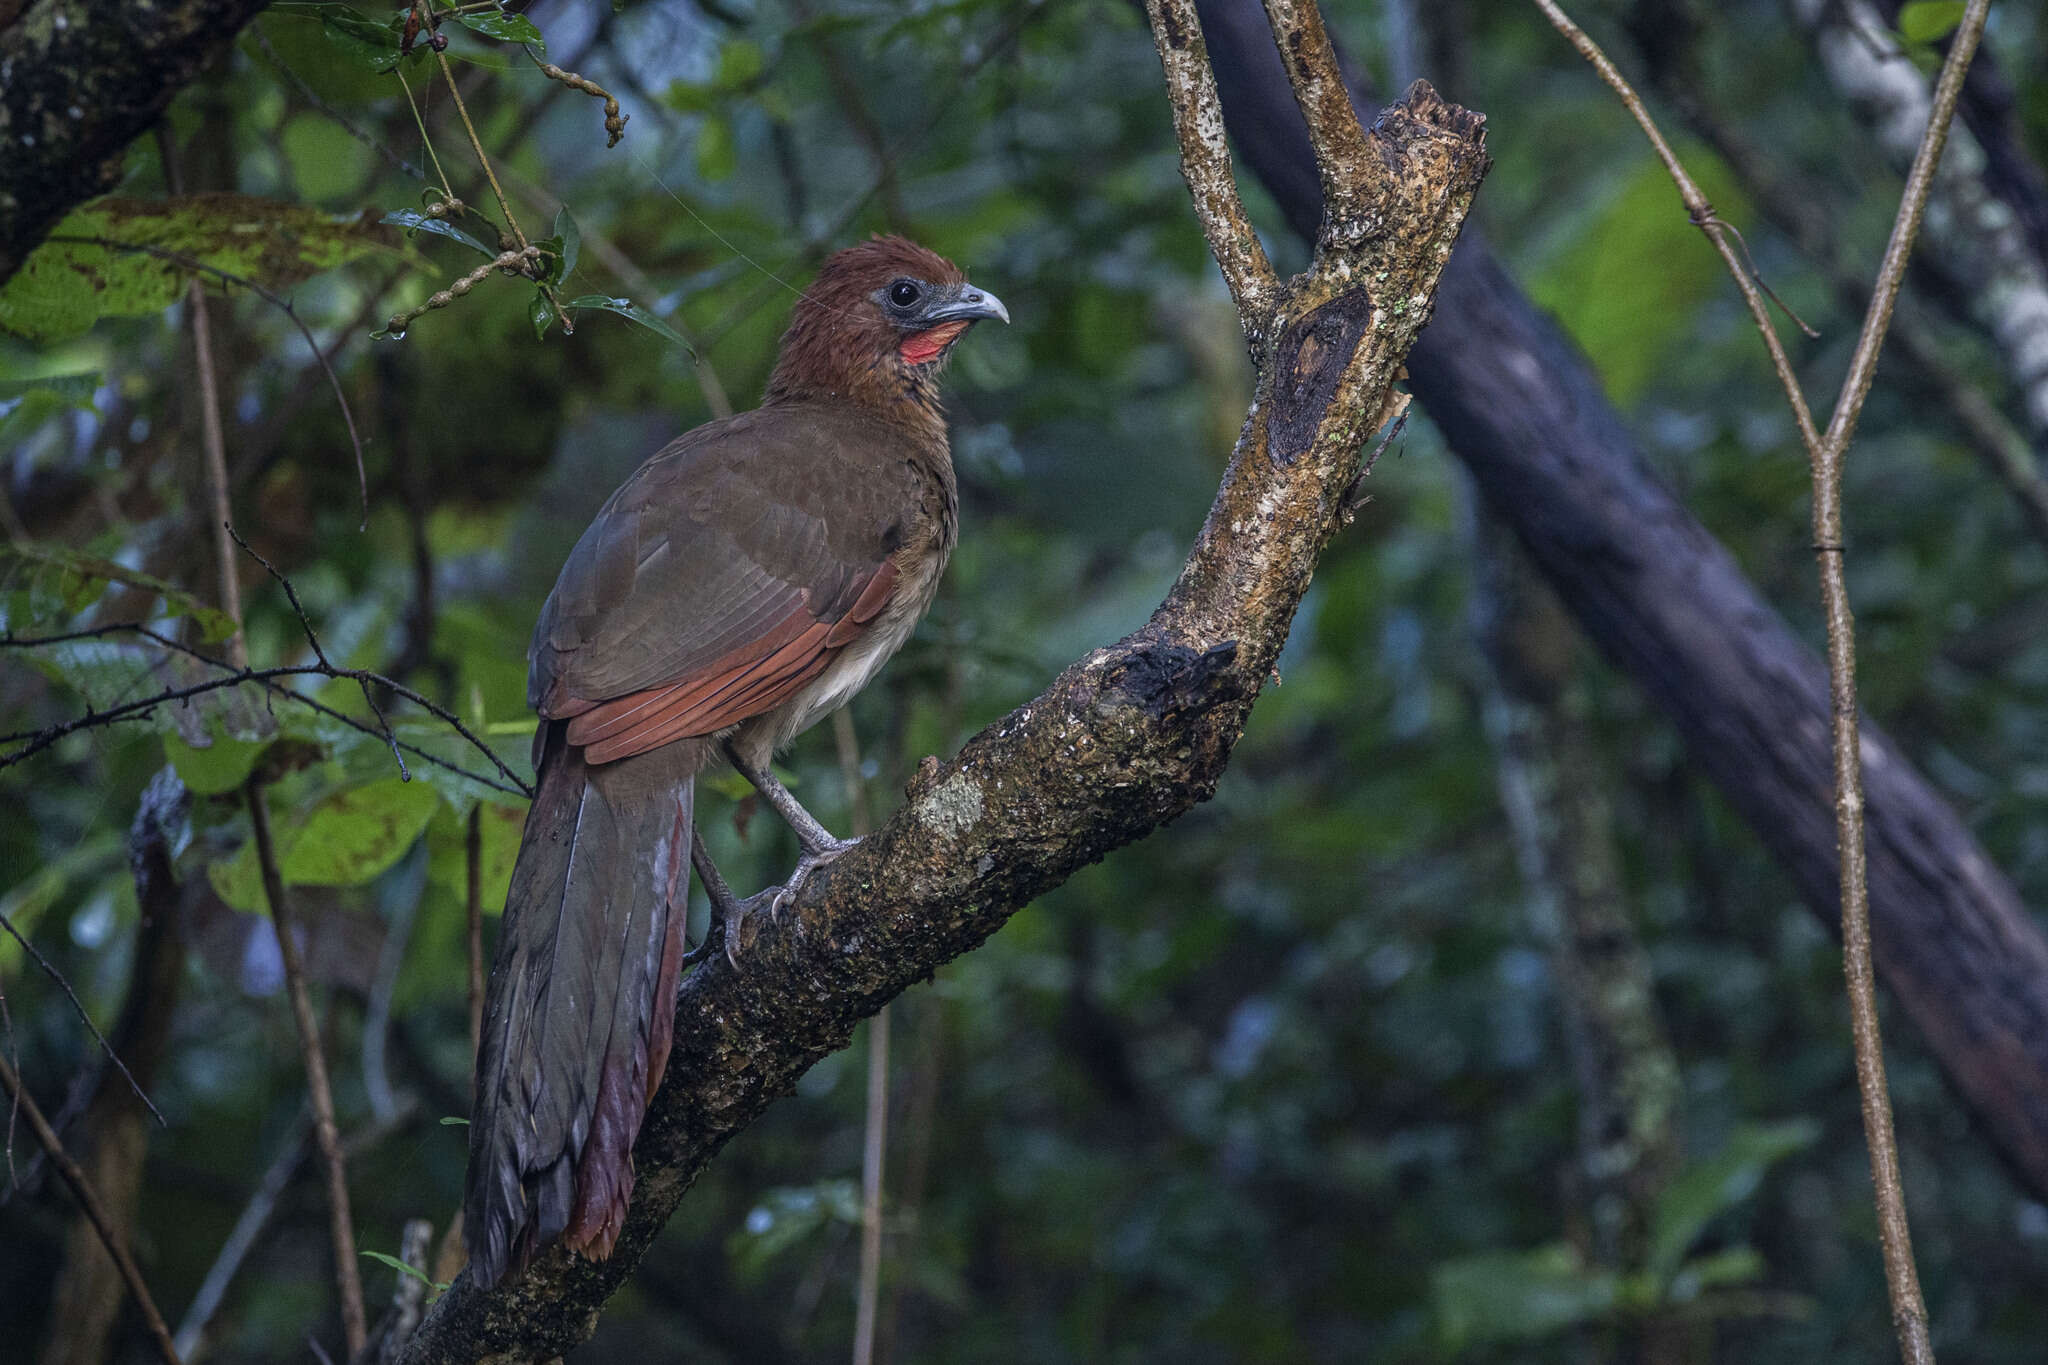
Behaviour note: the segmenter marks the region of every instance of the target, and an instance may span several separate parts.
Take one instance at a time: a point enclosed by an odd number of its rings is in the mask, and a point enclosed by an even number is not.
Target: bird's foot
[[[728,961],[737,969],[741,935],[738,931],[741,924],[758,910],[766,909],[771,922],[779,921],[783,912],[798,896],[812,875],[856,846],[859,839],[832,839],[815,849],[807,849],[790,876],[783,884],[767,888],[729,906],[721,916],[721,936]],[[754,936],[750,934],[745,936],[750,943]]]
[[[858,838],[840,839],[828,836],[828,841],[815,848],[807,848],[790,876],[780,887],[772,888],[771,913],[779,914],[800,892],[814,873],[836,860],[859,843]]]

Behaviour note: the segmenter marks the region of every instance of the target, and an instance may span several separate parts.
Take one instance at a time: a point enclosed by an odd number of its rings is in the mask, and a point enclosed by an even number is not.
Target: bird
[[[1010,321],[1006,306],[941,255],[899,236],[879,236],[833,253],[795,305],[760,407],[689,430],[643,462],[608,499],[570,553],[539,615],[529,649],[529,704],[538,714],[535,786],[497,940],[477,1061],[463,1217],[472,1275],[489,1287],[554,1241],[593,1261],[611,1255],[635,1184],[631,1147],[666,1066],[683,961],[694,828],[695,777],[713,764],[730,762],[792,827],[804,852],[790,879],[763,895],[778,909],[812,872],[850,848],[806,811],[769,770],[774,752],[856,694],[903,644],[930,605],[958,534],[958,492],[937,382],[955,343],[978,320]],[[721,921],[752,909],[707,876]]]

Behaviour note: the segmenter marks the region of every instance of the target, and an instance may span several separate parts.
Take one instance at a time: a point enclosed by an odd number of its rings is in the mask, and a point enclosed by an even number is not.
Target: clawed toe
[[[808,851],[804,853],[790,876],[783,884],[765,889],[735,904],[721,917],[723,946],[729,962],[738,968],[739,926],[758,910],[765,908],[771,921],[779,921],[784,910],[792,904],[814,874],[857,845],[858,839],[836,839],[814,852]]]

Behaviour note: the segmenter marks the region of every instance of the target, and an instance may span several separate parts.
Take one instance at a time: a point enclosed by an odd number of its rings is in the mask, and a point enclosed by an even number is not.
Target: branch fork
[[[1332,208],[1313,266],[1282,286],[1246,218],[1234,182],[1214,85],[1191,0],[1148,0],[1196,211],[1234,298],[1260,374],[1257,392],[1212,509],[1178,581],[1144,627],[1072,664],[1039,696],[973,737],[953,759],[920,764],[901,807],[876,832],[810,879],[783,914],[760,921],[732,958],[712,953],[681,985],[667,1077],[651,1105],[633,1153],[638,1177],[624,1230],[610,1260],[591,1263],[554,1247],[491,1290],[462,1277],[436,1304],[400,1359],[404,1362],[549,1359],[589,1336],[598,1307],[622,1284],[694,1180],[721,1147],[893,997],[988,938],[1019,908],[1115,848],[1142,837],[1211,796],[1281,648],[1321,551],[1342,523],[1369,439],[1398,409],[1390,395],[1487,164],[1481,120],[1419,85],[1366,132],[1348,111],[1337,121],[1329,92],[1343,90],[1328,41],[1308,4],[1271,4],[1284,47],[1299,34],[1289,65],[1312,122]]]

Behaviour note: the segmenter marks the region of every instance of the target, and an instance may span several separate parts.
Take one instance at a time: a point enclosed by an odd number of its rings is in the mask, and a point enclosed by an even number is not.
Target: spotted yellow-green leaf
[[[147,315],[162,310],[181,296],[191,275],[197,272],[213,286],[219,278],[194,269],[195,263],[280,291],[314,274],[375,254],[397,252],[398,243],[366,215],[336,216],[308,206],[217,192],[153,200],[106,197],[70,213],[0,289],[0,328],[34,341],[49,342],[80,334],[102,317]]]

